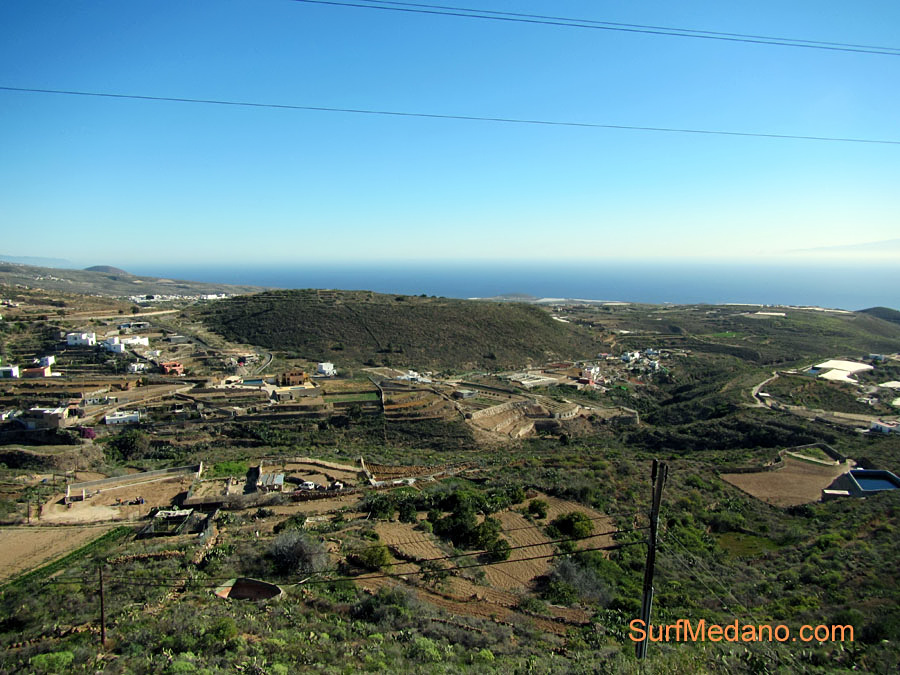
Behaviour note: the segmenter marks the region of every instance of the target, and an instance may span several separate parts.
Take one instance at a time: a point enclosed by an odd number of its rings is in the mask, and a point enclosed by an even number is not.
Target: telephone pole
[[[667,476],[667,465],[655,459],[653,460],[651,481],[652,487],[652,499],[650,517],[650,529],[643,587],[643,594],[641,610],[641,618],[645,632],[645,638],[636,644],[636,657],[643,660],[646,656],[649,636],[651,612],[654,592],[653,585],[659,513],[662,492]]]
[[[106,646],[106,622],[104,596],[104,589],[102,565],[98,566],[99,586],[100,615],[101,627],[101,646]]]

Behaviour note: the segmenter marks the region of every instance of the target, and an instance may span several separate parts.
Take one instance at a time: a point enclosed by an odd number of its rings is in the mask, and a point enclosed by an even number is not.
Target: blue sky
[[[341,261],[570,258],[773,259],[786,252],[900,238],[900,146],[642,132],[94,98],[0,91],[0,254],[65,257],[79,264],[244,263],[337,259]],[[847,53],[315,5],[287,0],[107,2],[8,0],[0,5],[0,86],[626,125],[900,140],[900,57]],[[897,2],[616,2],[576,0],[449,0],[440,4],[591,19],[899,47],[900,6]]]

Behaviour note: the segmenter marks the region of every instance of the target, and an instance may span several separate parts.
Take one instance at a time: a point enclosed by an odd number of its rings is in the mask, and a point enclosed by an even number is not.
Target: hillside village
[[[431,624],[469,633],[485,658],[514,659],[502,641],[537,630],[546,649],[569,650],[586,636],[612,649],[623,642],[612,613],[633,611],[632,586],[644,563],[614,552],[624,544],[641,544],[646,502],[643,475],[625,457],[667,455],[694,487],[672,508],[686,518],[701,493],[711,499],[701,525],[679,528],[680,537],[699,536],[698,551],[724,551],[736,562],[778,546],[788,525],[776,519],[770,532],[748,526],[747,517],[774,518],[769,510],[870,502],[900,487],[894,454],[876,450],[898,439],[900,356],[879,342],[820,358],[785,360],[785,365],[738,367],[739,359],[754,355],[756,335],[705,327],[702,337],[645,328],[663,311],[667,321],[695,321],[699,311],[629,307],[553,306],[547,313],[590,333],[594,350],[537,364],[528,356],[516,367],[463,369],[405,360],[402,335],[365,358],[340,358],[352,349],[344,336],[331,361],[304,358],[292,351],[227,339],[202,318],[221,300],[92,299],[86,313],[71,296],[53,312],[54,293],[9,289],[2,325],[5,346],[0,367],[0,461],[4,463],[3,520],[22,529],[0,530],[7,552],[1,561],[11,593],[56,568],[58,556],[101,546],[108,568],[147,578],[188,573],[209,582],[211,593],[184,588],[167,597],[133,596],[175,612],[178,601],[270,602],[333,603],[304,581],[329,569],[353,602],[396,602],[424,613]],[[752,419],[771,434],[764,442],[735,440],[731,417]],[[700,309],[717,326],[760,320],[742,308]],[[715,472],[702,474],[695,457],[677,449],[686,442],[715,453]],[[279,563],[287,540],[317,552]],[[48,637],[35,628],[29,643],[14,643],[11,653],[30,653]],[[442,638],[431,628],[415,639],[427,646]],[[90,545],[86,527],[105,535]],[[399,601],[387,595],[401,590],[412,594]],[[398,631],[403,624],[385,620],[383,628]],[[129,624],[117,623],[123,641]],[[681,426],[670,420],[692,414]]]

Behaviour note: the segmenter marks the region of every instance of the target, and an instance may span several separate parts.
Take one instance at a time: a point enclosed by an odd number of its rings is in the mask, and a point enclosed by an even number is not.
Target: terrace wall
[[[111,477],[78,483],[71,483],[67,485],[66,498],[70,498],[72,493],[76,494],[83,490],[92,490],[98,488],[108,487],[119,484],[136,483],[155,478],[171,475],[171,476],[197,474],[198,478],[202,468],[202,464],[199,465],[176,467],[120,476]]]

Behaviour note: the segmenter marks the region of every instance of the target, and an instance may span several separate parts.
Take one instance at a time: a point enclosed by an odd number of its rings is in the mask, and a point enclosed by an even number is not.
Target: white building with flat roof
[[[66,341],[69,346],[96,346],[97,342],[95,333],[68,333],[66,336]]]
[[[132,423],[138,423],[140,420],[140,411],[116,411],[106,415],[104,420],[107,425],[127,424]]]

